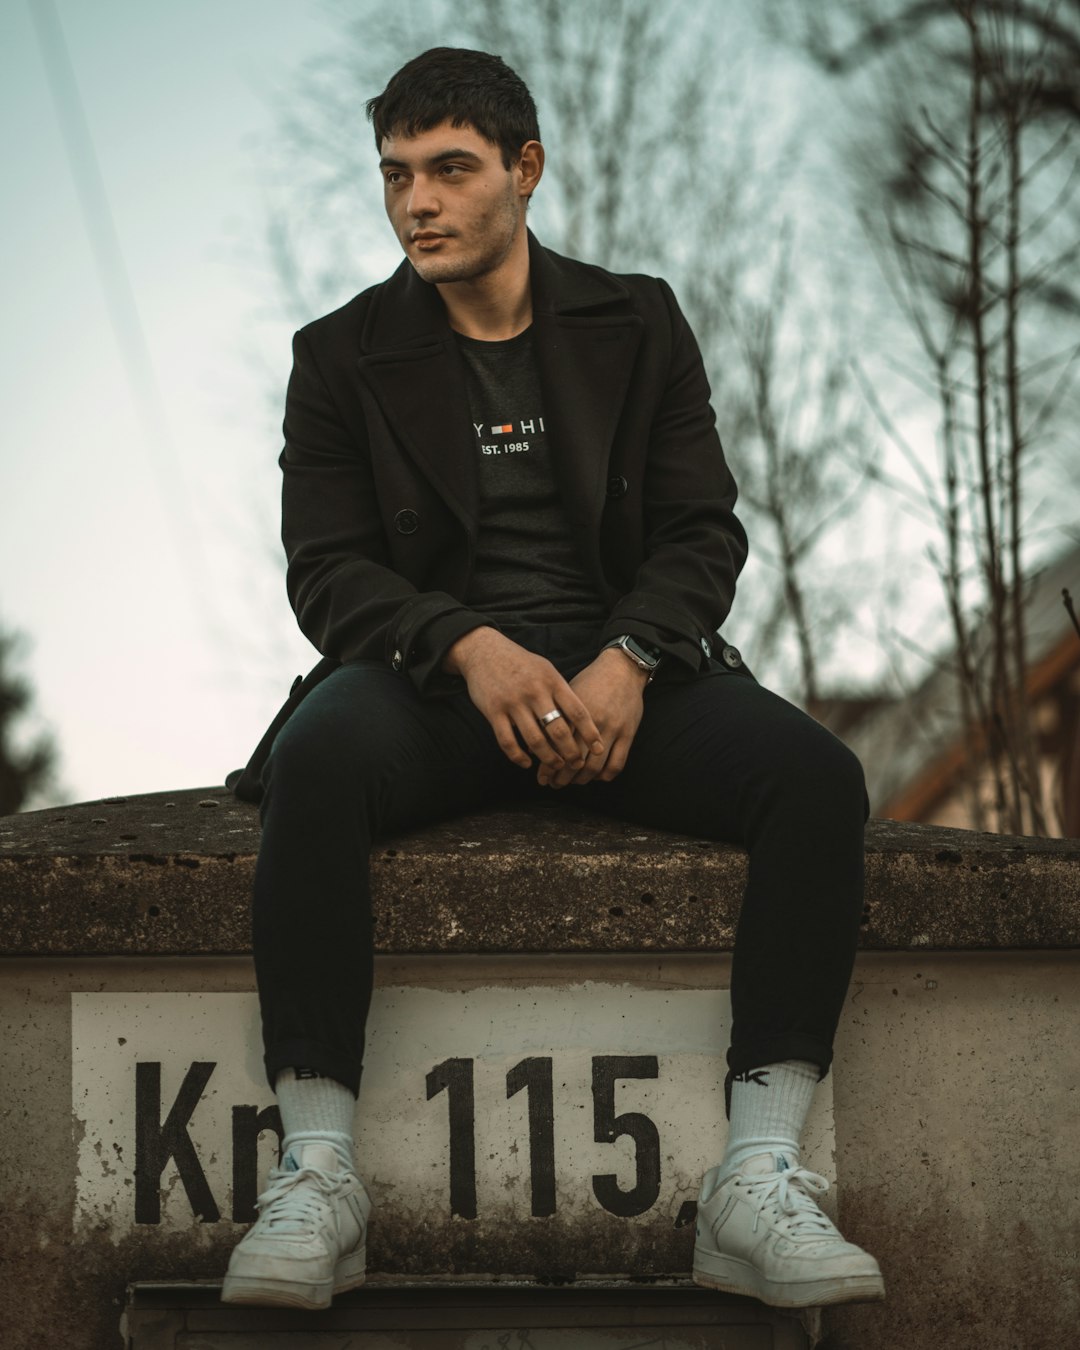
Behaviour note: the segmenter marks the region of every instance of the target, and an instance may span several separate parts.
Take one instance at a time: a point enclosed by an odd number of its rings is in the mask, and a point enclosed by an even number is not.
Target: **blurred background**
[[[432,45],[471,45],[502,53],[533,89],[549,160],[530,223],[544,244],[615,270],[662,274],[673,284],[703,349],[722,439],[739,482],[752,553],[726,633],[761,679],[829,723],[865,760],[875,813],[1015,832],[1080,834],[1080,635],[1062,592],[1080,593],[1080,157],[1080,0],[814,0],[532,0],[422,0],[394,5],[344,0],[3,0],[0,87],[4,155],[2,384],[10,431],[0,454],[0,813],[98,797],[212,784],[243,763],[295,677],[318,659],[288,610],[277,524],[282,411],[293,330],[388,274],[401,256],[383,216],[377,158],[362,106],[409,57]]]

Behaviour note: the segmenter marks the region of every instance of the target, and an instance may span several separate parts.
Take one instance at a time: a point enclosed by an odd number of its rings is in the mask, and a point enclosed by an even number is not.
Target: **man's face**
[[[431,284],[474,280],[495,270],[505,261],[519,232],[523,231],[527,195],[536,182],[517,164],[508,169],[503,164],[501,150],[470,127],[455,127],[447,121],[414,137],[384,137],[380,165],[383,176],[385,206],[396,235],[418,274]]]

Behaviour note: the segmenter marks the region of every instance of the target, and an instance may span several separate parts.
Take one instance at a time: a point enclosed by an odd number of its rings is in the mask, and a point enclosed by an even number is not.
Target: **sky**
[[[9,319],[0,332],[0,376],[9,431],[0,454],[0,628],[27,638],[18,669],[33,687],[35,715],[20,723],[22,741],[48,729],[59,750],[58,778],[44,804],[216,784],[246,760],[294,679],[318,660],[288,608],[277,530],[282,411],[294,322],[269,289],[264,244],[268,207],[279,187],[273,137],[305,60],[334,49],[334,7],[311,0],[0,0],[0,132],[5,169],[0,276]],[[49,71],[58,61],[41,39],[34,11],[55,15],[70,66],[65,105],[83,139],[77,163],[97,162],[90,212],[79,192]],[[401,256],[376,204],[357,218],[356,275],[340,278],[340,301],[392,269]],[[358,99],[358,136],[369,137]],[[380,196],[372,155],[372,192]]]
[[[333,51],[339,30],[333,4],[310,0],[0,0],[0,152],[3,158],[0,277],[8,319],[0,331],[0,380],[8,429],[0,454],[0,630],[27,638],[18,669],[33,687],[35,715],[22,723],[23,738],[48,729],[60,750],[57,780],[44,804],[218,784],[245,761],[295,678],[318,660],[288,608],[277,528],[282,411],[296,317],[282,304],[268,267],[265,243],[269,206],[304,177],[273,151],[304,61]],[[724,39],[753,77],[737,96],[758,99],[767,142],[783,141],[782,110],[821,121],[831,91],[779,47],[755,47],[751,28],[728,23]],[[797,202],[803,267],[830,243],[844,258],[852,302],[867,305],[879,347],[889,348],[887,317],[864,240],[846,234],[840,192],[814,190]],[[348,264],[330,282],[341,302],[395,265],[400,254],[381,215],[374,154],[369,185],[360,185],[355,227],[346,212]],[[915,584],[911,524],[893,504],[872,541],[910,613],[903,643],[932,649],[928,572]],[[882,662],[880,603],[846,633],[834,667],[843,676]],[[55,14],[70,66],[63,117],[55,99],[56,47],[43,47],[33,13]],[[845,526],[832,566],[861,578],[871,573],[852,526]],[[81,196],[63,129],[73,118],[83,142]],[[744,604],[742,628],[731,635],[745,650],[752,645],[754,616]],[[338,0],[337,13],[367,13],[371,0]],[[743,0],[725,0],[728,19],[749,15]],[[916,413],[914,432],[930,444],[934,430]],[[303,223],[316,241],[323,223],[309,212]],[[96,165],[87,216],[86,165]],[[835,169],[820,162],[809,169],[830,181]],[[369,142],[357,96],[357,135]]]
[[[61,750],[56,800],[75,800],[213,784],[244,761],[296,675],[318,657],[296,629],[271,549],[279,479],[280,412],[266,396],[274,378],[284,394],[292,326],[261,301],[252,257],[261,229],[260,159],[296,63],[327,46],[325,7],[301,0],[54,0],[134,304],[123,318],[139,374],[133,393],[88,235],[30,7],[36,0],[1,0],[0,131],[5,168],[0,279],[8,319],[0,332],[0,368],[8,431],[0,455],[0,625],[29,639],[19,668],[34,687],[35,707]],[[145,344],[130,338],[135,313]]]

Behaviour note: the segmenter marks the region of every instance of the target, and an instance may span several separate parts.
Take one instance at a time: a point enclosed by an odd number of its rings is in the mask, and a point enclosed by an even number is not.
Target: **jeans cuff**
[[[360,1059],[340,1049],[317,1042],[301,1039],[292,1039],[266,1049],[264,1060],[268,1080],[272,1089],[278,1074],[285,1068],[307,1068],[341,1083],[352,1091],[354,1097],[358,1096],[362,1070]]]

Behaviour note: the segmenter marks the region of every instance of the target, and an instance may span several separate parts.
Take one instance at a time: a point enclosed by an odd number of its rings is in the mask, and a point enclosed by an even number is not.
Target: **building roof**
[[[873,813],[915,818],[953,784],[964,765],[964,727],[953,649],[942,657],[924,681],[909,697],[890,703],[882,703],[839,734],[863,761]],[[1080,666],[1080,639],[1063,604],[1062,590],[1068,588],[1080,607],[1080,543],[1037,571],[1028,581],[1027,628],[1028,698],[1035,699],[1055,684],[1068,669]],[[975,651],[987,649],[989,635],[985,626],[975,639]]]

